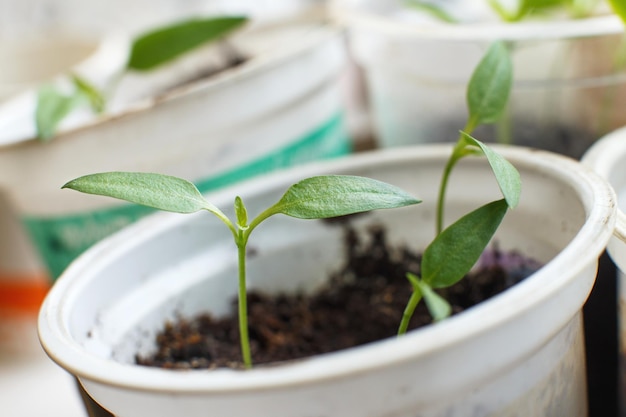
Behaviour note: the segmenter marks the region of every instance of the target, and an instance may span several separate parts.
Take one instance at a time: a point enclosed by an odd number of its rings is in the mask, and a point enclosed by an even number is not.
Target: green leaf
[[[35,114],[35,120],[38,138],[45,141],[49,140],[53,137],[60,122],[75,108],[82,102],[83,95],[77,92],[72,95],[65,95],[61,93],[52,85],[44,85],[39,89]]]
[[[222,213],[204,198],[195,186],[186,180],[175,177],[158,174],[127,172],[107,172],[88,175],[73,180],[61,187],[71,189],[85,193],[111,197],[162,210],[180,213],[192,213],[204,209],[216,213]]]
[[[454,284],[464,277],[479,258],[500,224],[508,208],[507,202],[503,199],[487,204],[465,215],[440,233],[426,249],[423,255],[421,266],[422,277],[423,281],[433,288],[443,288]]]
[[[103,112],[105,107],[105,100],[101,92],[87,81],[84,79],[76,75],[72,75],[72,79],[78,91],[86,97],[89,101],[93,110],[98,113]]]
[[[399,188],[383,182],[366,177],[342,175],[330,175],[311,177],[291,186],[282,197],[269,211],[273,214],[280,213],[290,216],[303,219],[316,219],[334,217],[373,210],[395,208],[419,203],[422,202]]]
[[[610,4],[613,10],[623,21],[626,25],[626,1],[622,0],[609,0],[609,4]]]
[[[146,71],[168,62],[208,42],[215,41],[222,38],[248,21],[246,17],[237,16],[235,17],[215,17],[203,19],[196,18],[188,20],[144,34],[135,40],[133,44],[127,68],[140,71]]]
[[[517,11],[510,11],[506,8],[497,0],[488,0],[488,3],[492,9],[496,12],[501,19],[506,22],[513,22],[519,20],[523,15],[523,6],[519,5]]]
[[[469,112],[469,119],[468,126],[465,130],[472,131],[474,127],[484,123],[495,123],[506,107],[513,80],[513,66],[506,46],[501,41],[495,41],[474,71],[470,80],[467,91],[467,101]]]
[[[237,221],[237,224],[241,227],[246,227],[248,223],[248,219],[247,210],[242,200],[238,195],[235,199],[235,204],[234,204]]]
[[[430,2],[419,0],[405,0],[405,2],[408,6],[413,8],[417,10],[425,12],[442,21],[449,23],[458,23],[458,21],[443,9],[434,4]]]
[[[466,143],[478,147],[482,153],[486,156],[498,183],[500,189],[510,208],[514,208],[518,205],[521,193],[521,178],[519,173],[515,167],[507,160],[502,156],[486,145],[466,133],[461,132]]]
[[[416,276],[410,273],[407,273],[407,277],[411,283],[415,290],[419,290],[434,321],[440,321],[450,316],[452,309],[449,303],[442,297],[438,294],[427,284]]]

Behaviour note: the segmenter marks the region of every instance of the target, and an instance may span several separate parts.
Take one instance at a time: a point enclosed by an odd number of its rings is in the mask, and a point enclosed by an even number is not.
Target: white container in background
[[[403,336],[287,364],[244,371],[224,370],[179,372],[134,365],[134,354],[153,348],[153,337],[166,320],[207,311],[224,315],[236,291],[236,252],[229,229],[208,213],[187,214],[157,213],[96,245],[69,266],[48,295],[40,314],[39,328],[42,345],[53,360],[76,376],[89,394],[117,417],[184,415],[188,417],[211,415],[217,416],[300,417],[316,415],[331,417],[423,417],[504,416],[584,417],[587,411],[583,332],[581,308],[594,284],[598,258],[612,235],[615,218],[614,193],[607,183],[580,163],[564,157],[535,150],[500,147],[500,151],[520,170],[524,189],[519,207],[507,214],[496,236],[502,250],[518,250],[546,265],[514,287],[454,317]],[[385,224],[390,241],[421,249],[433,238],[437,180],[451,151],[451,146],[427,145],[354,155],[334,161],[320,162],[255,179],[209,194],[207,198],[231,216],[234,195],[241,195],[251,217],[279,199],[290,184],[316,174],[345,174],[370,176],[398,186],[424,200],[414,207],[378,211],[354,218],[354,226],[361,231],[373,224]],[[256,251],[248,267],[249,287],[273,291],[313,290],[326,281],[329,272],[342,266],[343,229],[322,221],[306,221],[275,215],[255,231],[249,243]],[[484,158],[463,159],[453,174],[448,195],[447,222],[487,202],[502,197]]]
[[[578,158],[599,136],[626,123],[626,117],[622,110],[626,104],[626,73],[616,64],[623,35],[623,24],[616,15],[606,14],[575,20],[557,20],[543,17],[510,24],[496,20],[485,11],[487,1],[465,0],[448,2],[451,11],[459,11],[457,17],[469,20],[465,23],[445,23],[409,7],[404,1],[368,0],[332,0],[333,13],[348,29],[352,54],[363,71],[369,98],[372,121],[380,144],[385,147],[427,142],[454,142],[467,120],[466,89],[470,76],[493,40],[504,40],[511,47],[514,66],[514,84],[508,111],[500,127],[487,126],[477,130],[478,137],[546,149]]]
[[[69,130],[44,144],[36,140],[11,140],[0,148],[0,185],[23,223],[52,277],[56,277],[75,256],[103,237],[144,215],[149,211],[136,206],[116,204],[110,200],[61,192],[60,187],[72,178],[96,171],[128,170],[133,171],[157,171],[185,177],[195,181],[201,190],[206,191],[255,175],[307,161],[343,155],[350,151],[351,144],[343,120],[344,110],[340,88],[340,82],[345,62],[345,54],[341,30],[318,20],[310,18],[263,25],[254,25],[238,34],[233,40],[235,47],[250,59],[244,63],[212,77],[174,88],[163,94],[150,96],[115,114],[105,116],[79,128]]]
[[[618,393],[620,412],[620,416],[626,415],[626,214],[624,214],[626,210],[626,128],[621,128],[601,138],[583,157],[583,162],[589,165],[609,182],[617,193],[618,208],[615,235],[609,242],[607,250],[611,258],[618,267],[617,276],[618,297],[616,301],[618,305],[619,357],[619,389]]]
[[[95,84],[104,86],[125,62],[128,51],[128,41],[116,35],[98,37],[67,31],[39,31],[31,30],[18,37],[0,37],[0,61],[2,65],[0,72],[0,153],[6,152],[7,136],[22,140],[32,138],[37,90],[40,85],[51,82],[60,83],[67,82],[68,74],[88,75]],[[0,357],[8,355],[15,356],[29,355],[41,351],[36,335],[36,316],[50,284],[49,275],[21,222],[21,217],[5,184],[10,180],[9,164],[0,164],[0,228]],[[22,175],[16,171],[12,177]]]

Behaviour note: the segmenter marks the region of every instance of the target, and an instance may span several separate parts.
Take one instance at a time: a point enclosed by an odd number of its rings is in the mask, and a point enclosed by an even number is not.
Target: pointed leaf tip
[[[515,208],[519,203],[521,195],[521,177],[518,170],[505,158],[500,154],[482,142],[463,132],[464,139],[467,143],[476,147],[485,155],[495,176],[501,191],[510,208]]]

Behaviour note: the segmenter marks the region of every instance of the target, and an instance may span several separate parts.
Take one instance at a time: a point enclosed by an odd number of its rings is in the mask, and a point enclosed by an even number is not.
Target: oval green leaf
[[[432,288],[443,288],[453,285],[465,276],[476,262],[495,233],[508,209],[508,204],[502,199],[487,204],[465,215],[440,233],[426,249],[423,255],[421,266],[422,280]]]
[[[72,180],[62,187],[90,194],[106,196],[166,211],[181,213],[192,213],[204,209],[215,213],[220,211],[205,200],[193,183],[180,178],[160,174],[129,172],[107,172],[88,175]]]
[[[474,127],[484,123],[492,123],[496,122],[506,107],[513,82],[513,65],[506,46],[502,41],[495,41],[474,71],[470,80],[467,91],[467,101],[469,112],[469,126]]]
[[[269,210],[270,214],[281,213],[293,217],[304,219],[316,219],[327,218],[374,210],[396,208],[416,204],[422,202],[403,190],[387,183],[365,177],[344,175],[330,175],[307,178],[291,186],[277,203]]]
[[[476,147],[486,156],[498,183],[501,191],[510,208],[514,208],[518,205],[521,193],[521,178],[517,169],[507,160],[501,155],[480,141],[465,133],[461,132],[466,143]]]
[[[135,40],[132,46],[127,68],[140,71],[146,71],[168,62],[206,43],[218,40],[224,37],[247,22],[247,18],[239,16],[231,17],[215,17],[203,19],[196,18],[188,20],[144,34]]]

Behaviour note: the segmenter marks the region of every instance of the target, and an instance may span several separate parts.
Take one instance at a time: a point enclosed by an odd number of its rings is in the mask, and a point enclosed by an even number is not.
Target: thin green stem
[[[422,297],[421,291],[414,286],[414,290],[405,308],[398,331],[398,336],[404,335],[407,332],[410,320],[412,317],[414,312]]]
[[[451,172],[458,159],[453,157],[448,160],[443,172],[442,179],[440,185],[437,203],[436,224],[436,232],[438,236],[441,233],[443,229],[444,205],[446,192],[449,178]]]
[[[504,110],[502,115],[496,123],[496,134],[497,142],[501,144],[511,144],[513,140],[512,137],[512,130],[511,115],[507,106]]]
[[[247,304],[246,277],[246,251],[247,235],[244,235],[243,231],[240,231],[237,241],[239,274],[238,289],[238,304],[239,326],[240,339],[242,358],[245,367],[249,370],[252,366],[252,362],[249,339],[248,325]]]
[[[440,183],[437,205],[436,220],[436,231],[437,235],[440,234],[443,229],[444,208],[445,204],[445,197],[450,175],[457,161],[464,156],[464,150],[466,146],[466,142],[462,133],[461,133],[453,151],[445,167],[442,175],[442,179]],[[474,119],[470,118],[463,130],[465,133],[469,134],[476,128],[476,123]]]

